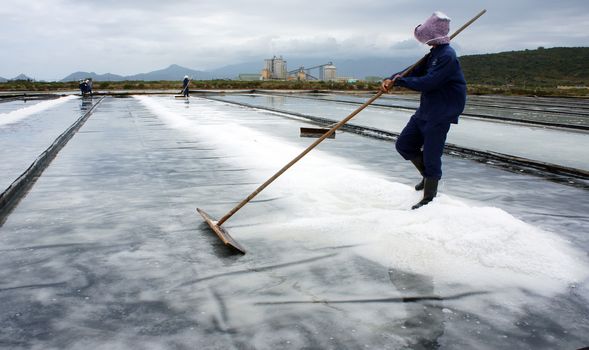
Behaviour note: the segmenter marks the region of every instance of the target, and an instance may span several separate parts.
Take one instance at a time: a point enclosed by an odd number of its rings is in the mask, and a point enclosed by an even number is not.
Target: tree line
[[[461,56],[460,61],[468,84],[475,84],[495,86],[512,86],[522,88],[545,88],[570,87],[589,87],[589,48],[585,47],[571,48],[552,48],[546,49],[541,47],[535,50],[514,51],[492,54]]]

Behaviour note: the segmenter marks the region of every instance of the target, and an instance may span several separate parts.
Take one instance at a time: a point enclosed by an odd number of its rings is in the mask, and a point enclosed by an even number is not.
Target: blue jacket
[[[457,123],[459,115],[463,112],[466,101],[466,82],[454,49],[447,44],[443,44],[432,48],[425,63],[417,67],[406,77],[400,78],[396,80],[396,85],[404,87],[421,92],[420,105],[415,114],[417,118],[438,123]],[[402,72],[392,75],[391,79],[396,75]]]

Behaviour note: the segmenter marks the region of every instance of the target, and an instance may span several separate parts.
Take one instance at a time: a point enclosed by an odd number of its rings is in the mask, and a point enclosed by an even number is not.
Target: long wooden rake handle
[[[314,142],[306,149],[297,156],[261,185],[252,193],[218,221],[217,225],[221,225],[247,203],[276,179],[318,145],[324,140],[334,133],[338,129],[377,99],[383,94],[383,91],[379,91],[378,93],[353,112],[347,117],[339,122]]]
[[[381,96],[385,92],[381,90],[378,92],[371,98],[345,118],[336,124],[328,131],[309,146],[302,152],[277,172],[248,196],[221,218],[216,224],[220,226],[269,185],[318,145],[351,119]],[[452,39],[486,12],[486,10],[483,10],[449,37]],[[404,71],[400,76],[406,76],[416,67],[426,59],[427,55],[426,55],[416,63]]]

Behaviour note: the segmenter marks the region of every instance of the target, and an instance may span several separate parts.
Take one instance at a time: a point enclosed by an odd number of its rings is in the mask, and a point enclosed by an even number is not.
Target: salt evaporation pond
[[[413,168],[396,154],[392,143],[344,133],[325,142],[223,225],[249,252],[244,256],[230,253],[195,213],[196,206],[220,217],[311,142],[298,136],[301,123],[270,113],[193,97],[189,103],[169,97],[140,96],[126,99],[106,98],[23,198],[0,229],[0,347],[15,349],[35,348],[268,349],[403,349],[507,348],[528,349],[579,348],[588,345],[589,303],[588,257],[589,199],[584,190],[450,156],[444,156],[445,177],[437,200],[418,211],[407,210],[420,196],[410,187],[418,179]],[[42,111],[76,118],[85,110],[69,111],[66,104]],[[30,134],[32,115],[11,126],[16,133]],[[12,158],[6,168],[21,167]]]
[[[72,95],[56,99],[37,102],[28,101],[26,104],[20,101],[0,103],[0,160],[0,188],[3,192],[19,175],[23,173],[36,158],[66,129],[79,117],[80,101]]]
[[[461,118],[457,125],[452,125],[451,131],[448,135],[447,142],[465,147],[483,150],[488,150],[526,158],[589,171],[589,159],[586,155],[586,151],[589,147],[589,139],[586,132],[548,128],[537,126],[524,126],[479,119]],[[355,110],[358,106],[307,99],[302,102],[300,98],[287,96],[263,95],[249,94],[251,95],[229,95],[221,97],[226,100],[274,108],[282,110],[324,117],[338,121]],[[400,132],[414,112],[410,110],[400,110],[369,107],[352,120],[350,124],[377,128],[385,131]]]

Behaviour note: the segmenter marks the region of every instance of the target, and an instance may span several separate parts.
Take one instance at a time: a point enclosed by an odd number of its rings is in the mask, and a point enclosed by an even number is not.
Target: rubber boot
[[[416,191],[420,191],[424,189],[425,178],[422,178],[422,179],[419,183],[415,185],[415,189]]]
[[[425,167],[423,159],[423,155],[422,153],[417,157],[411,160],[411,161],[417,169],[422,176],[422,180],[417,184],[415,186],[415,191],[419,191],[424,189],[424,175]]]
[[[436,195],[437,195],[438,179],[430,178],[425,178],[424,185],[424,195],[421,201],[416,204],[412,207],[413,210],[425,205],[431,202]]]

